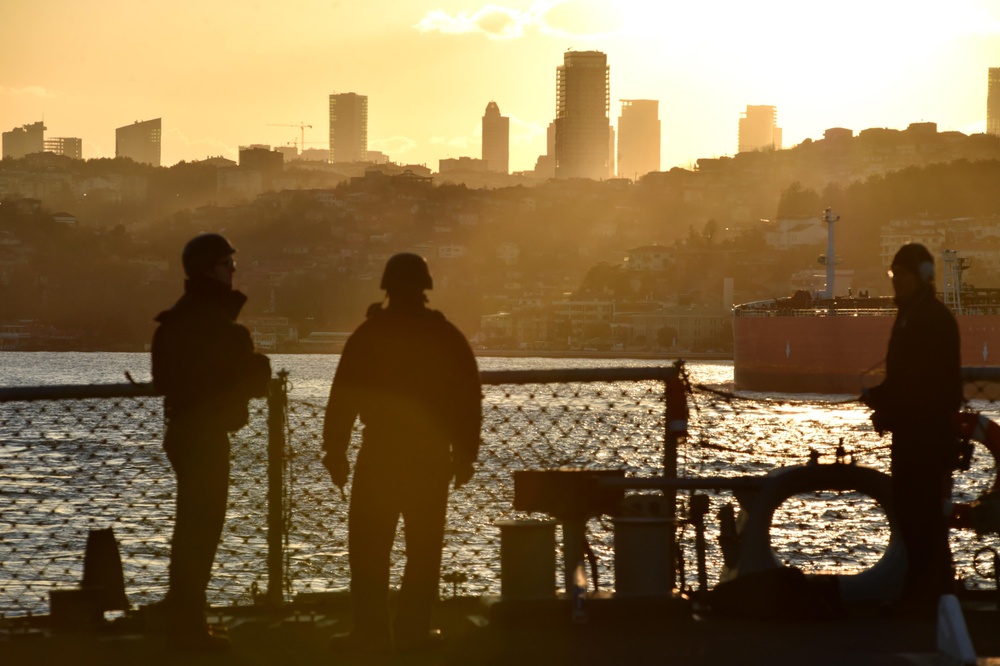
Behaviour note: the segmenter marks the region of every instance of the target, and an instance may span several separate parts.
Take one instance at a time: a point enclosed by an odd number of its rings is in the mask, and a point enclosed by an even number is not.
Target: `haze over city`
[[[479,154],[482,110],[493,100],[510,120],[510,170],[529,170],[545,149],[545,131],[554,116],[555,71],[567,49],[604,51],[610,67],[612,123],[618,115],[619,99],[659,99],[662,125],[662,169],[690,166],[696,159],[736,153],[738,117],[748,104],[775,105],[785,147],[820,138],[828,127],[905,129],[912,122],[936,122],[940,131],[984,132],[986,105],[985,73],[1000,52],[1000,5],[992,0],[959,0],[916,9],[912,3],[846,1],[833,5],[774,0],[751,4],[732,1],[690,3],[593,0],[399,2],[390,0],[351,3],[304,0],[288,3],[182,2],[137,3],[7,0],[0,31],[0,127],[11,128],[44,119],[50,135],[83,137],[83,158],[115,156],[115,128],[142,119],[163,118],[162,165],[220,155],[235,159],[239,145],[262,143],[279,146],[305,141],[305,148],[327,148],[328,94],[351,91],[369,96],[368,145],[398,162],[436,166],[439,159]]]

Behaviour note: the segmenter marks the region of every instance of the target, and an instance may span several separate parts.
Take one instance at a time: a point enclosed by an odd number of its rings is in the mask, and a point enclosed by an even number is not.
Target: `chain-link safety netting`
[[[442,594],[500,594],[500,535],[495,523],[501,520],[541,518],[545,515],[514,510],[514,471],[565,468],[624,470],[627,477],[659,475],[663,471],[666,410],[665,378],[677,376],[673,368],[592,369],[482,372],[484,425],[477,472],[469,483],[451,494],[442,567]],[[296,398],[292,390],[288,409],[290,462],[287,492],[291,506],[287,555],[287,573],[292,593],[318,592],[347,587],[349,578],[347,554],[347,499],[350,487],[343,496],[335,489],[321,463],[321,430],[324,405]],[[593,521],[591,539],[603,580],[613,579],[612,533],[609,522]],[[403,567],[404,536],[400,529],[394,547],[392,575],[397,582]],[[360,444],[361,430],[356,428],[349,456],[353,463]]]
[[[80,586],[89,531],[111,527],[120,551],[127,594],[133,607],[159,601],[165,592],[174,509],[175,479],[162,447],[162,399],[154,396],[150,385],[106,385],[4,389],[0,407],[0,518],[3,524],[3,554],[0,558],[0,615],[15,616],[42,612],[49,608],[49,592]],[[265,400],[252,401],[250,424],[232,436],[232,460],[228,515],[208,596],[213,605],[251,603],[266,576],[266,499],[267,433]]]
[[[872,430],[867,409],[852,397],[767,395],[732,391],[731,374],[721,379],[692,365],[690,378],[684,368],[620,368],[483,372],[484,420],[480,458],[473,481],[451,495],[442,572],[442,595],[500,594],[500,537],[497,520],[547,517],[514,510],[514,471],[578,467],[624,471],[627,481],[636,481],[628,493],[657,498],[644,505],[662,512],[673,485],[643,486],[638,481],[669,475],[674,441],[670,430],[679,413],[668,414],[668,378],[680,375],[687,381],[687,435],[676,452],[677,477],[707,480],[679,490],[677,533],[685,588],[718,582],[725,559],[719,515],[737,504],[730,480],[737,477],[759,478],[781,467],[839,460],[888,472],[889,440]],[[0,558],[0,612],[9,616],[46,611],[50,590],[79,584],[87,532],[112,526],[122,554],[128,596],[134,605],[155,602],[165,593],[175,480],[162,450],[161,400],[134,387],[123,397],[89,397],[86,386],[57,399],[13,399],[6,392],[0,405],[0,498],[6,555]],[[300,396],[292,383],[285,401],[271,399],[271,450],[284,487],[283,506],[269,508],[281,521],[282,539],[268,546],[268,404],[254,401],[250,425],[234,435],[230,508],[208,596],[213,605],[249,604],[264,599],[290,601],[299,595],[347,588],[350,573],[347,562],[347,498],[332,485],[320,459],[324,404],[315,391]],[[857,492],[819,491],[792,495],[774,512],[770,540],[780,559],[808,571],[852,572],[871,566],[884,553],[890,536],[884,514],[873,498]],[[983,556],[992,554],[996,536],[962,528],[951,532],[957,570],[971,587],[993,587],[995,572]],[[955,472],[955,501],[971,502],[991,488],[998,469],[988,444],[975,441],[968,471]],[[604,514],[587,522],[587,535],[602,589],[614,586],[613,520]],[[995,370],[966,370],[969,412],[1000,421]],[[694,538],[698,529],[687,508],[707,501],[705,563],[698,572]],[[393,579],[396,585],[404,563],[402,530],[394,546]],[[350,455],[356,455],[362,433],[357,428]],[[276,570],[283,577],[281,587],[268,585]]]
[[[727,557],[725,523],[719,514],[744,508],[724,480],[739,477],[763,477],[790,466],[839,463],[873,468],[889,475],[891,434],[875,432],[870,421],[871,411],[860,402],[859,396],[770,394],[732,391],[732,384],[700,381],[692,367],[688,438],[679,450],[678,477],[721,480],[680,494],[681,513],[686,515],[692,495],[703,495],[709,507],[705,527],[707,579],[714,585],[724,570]],[[792,494],[774,511],[770,529],[770,542],[779,560],[810,573],[854,574],[871,567],[885,554],[891,534],[885,512],[872,496],[856,491],[819,490]],[[967,519],[952,525],[951,543],[956,573],[969,589],[994,589],[1000,574],[993,565],[998,536],[989,525],[974,530]],[[970,448],[961,468],[953,473],[952,503],[960,508],[989,495],[998,473],[996,454],[1000,451],[1000,440],[985,442],[967,437]],[[1000,368],[964,368],[966,399],[961,421],[969,427],[981,417],[1000,423]],[[685,584],[695,588],[696,574],[689,568],[696,560],[693,523],[681,523],[677,536],[687,569]],[[975,428],[966,427],[966,436]]]

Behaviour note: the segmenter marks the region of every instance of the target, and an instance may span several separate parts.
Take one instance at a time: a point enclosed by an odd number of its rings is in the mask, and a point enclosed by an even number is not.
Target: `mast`
[[[945,277],[943,288],[944,302],[958,315],[963,314],[962,309],[961,296],[963,288],[963,281],[962,274],[970,265],[969,259],[958,257],[956,250],[943,250],[942,256],[945,269],[944,273]]]
[[[827,223],[828,228],[827,249],[824,262],[826,267],[826,286],[824,296],[829,299],[834,298],[834,286],[836,261],[834,237],[834,225],[841,217],[832,213],[832,208],[828,207],[824,210],[823,217],[823,221]]]

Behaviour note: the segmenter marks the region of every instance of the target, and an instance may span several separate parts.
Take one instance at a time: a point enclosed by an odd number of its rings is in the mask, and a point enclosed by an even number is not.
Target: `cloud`
[[[982,134],[986,132],[986,121],[982,120],[971,124],[959,129],[963,133],[968,135],[977,134]]]
[[[163,164],[169,164],[181,159],[198,160],[216,156],[222,156],[234,159],[238,156],[238,148],[212,138],[203,138],[193,139],[187,136],[178,128],[163,128],[163,136],[161,144],[165,154],[169,152],[169,160],[167,155],[163,160]]]
[[[394,159],[416,148],[418,144],[415,140],[404,136],[394,136],[381,139],[369,139],[369,148],[385,153],[390,159]]]
[[[0,86],[0,95],[23,96],[45,97],[48,98],[57,96],[55,92],[40,86],[28,86],[16,88],[14,87]]]
[[[537,0],[526,10],[489,4],[475,11],[459,11],[453,15],[442,9],[431,10],[413,27],[420,32],[426,33],[437,32],[450,35],[465,34],[481,34],[496,40],[506,40],[524,37],[531,29],[550,37],[577,39],[591,39],[604,37],[613,34],[614,30],[609,31],[606,26],[618,24],[615,9],[604,0]]]
[[[475,33],[484,34],[492,39],[511,39],[524,36],[525,28],[538,19],[532,11],[537,4],[525,11],[493,5],[487,5],[474,12],[461,11],[453,15],[441,9],[430,10],[414,27],[419,33],[438,32],[445,34],[464,34]]]
[[[449,137],[434,136],[429,139],[429,143],[433,145],[438,145],[445,146],[449,148],[464,150],[468,149],[471,142],[469,138],[462,136],[449,138]]]

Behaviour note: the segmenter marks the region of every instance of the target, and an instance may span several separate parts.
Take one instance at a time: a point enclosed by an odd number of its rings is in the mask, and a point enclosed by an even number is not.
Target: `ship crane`
[[[963,314],[962,308],[961,295],[963,287],[963,272],[969,268],[971,264],[968,258],[958,257],[956,250],[943,250],[942,254],[945,271],[945,283],[943,288],[945,304],[949,306],[955,314],[959,315]]]

